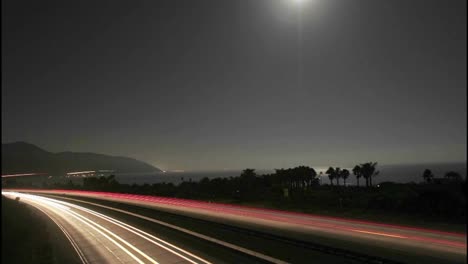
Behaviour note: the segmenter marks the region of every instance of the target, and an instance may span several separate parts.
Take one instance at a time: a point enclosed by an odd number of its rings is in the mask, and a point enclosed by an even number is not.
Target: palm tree
[[[431,170],[427,169],[425,169],[423,173],[423,177],[426,182],[429,183],[431,182],[434,177],[434,176]]]
[[[342,175],[341,174],[341,169],[338,167],[336,167],[335,170],[335,177],[337,182],[337,186],[339,186],[339,177],[340,179]]]
[[[307,178],[306,178],[308,183],[308,187],[311,187],[313,183],[314,184],[317,185],[318,182],[317,173],[314,168],[308,168],[307,166]]]
[[[373,176],[377,176],[379,173],[379,171],[376,171],[377,162],[366,162],[368,163],[361,164],[361,170],[360,170],[362,175],[366,180],[366,185],[367,187],[372,186],[372,178]]]
[[[327,171],[324,173],[328,174],[328,177],[330,181],[330,184],[333,185],[333,180],[335,177],[335,170],[331,167],[329,167]]]
[[[343,178],[344,182],[344,186],[346,186],[346,180],[349,176],[350,174],[349,170],[345,169],[344,168],[341,172],[341,177]]]
[[[352,170],[353,174],[356,176],[357,182],[357,186],[359,186],[359,180],[362,175],[361,172],[361,167],[358,165],[356,165]]]

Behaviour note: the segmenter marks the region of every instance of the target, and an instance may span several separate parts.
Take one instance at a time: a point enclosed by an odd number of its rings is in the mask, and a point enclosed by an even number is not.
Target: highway
[[[2,195],[12,198],[20,197],[20,200],[37,208],[46,214],[60,227],[72,244],[83,263],[200,263],[210,263],[210,262],[153,235],[145,232],[131,225],[89,209],[70,203],[36,195],[8,192],[2,192]]]
[[[37,207],[45,212],[56,222],[64,228],[88,263],[220,263],[241,263],[271,262],[278,263],[339,263],[343,262],[350,263],[368,262],[379,263],[391,262],[412,263],[466,263],[466,235],[441,231],[303,214],[171,198],[125,194],[61,190],[43,191],[21,190],[21,194],[2,191],[2,194],[21,196],[21,200]],[[141,223],[136,227],[128,224],[136,222],[135,218],[181,232],[211,245],[209,251],[204,247],[193,247],[186,240],[183,249],[158,237],[149,230],[145,231],[137,228],[148,224]],[[42,195],[61,195],[53,198],[26,194],[39,191]],[[217,252],[219,256],[211,257],[212,252]],[[230,261],[235,254],[237,261]],[[246,230],[254,230],[255,232],[243,232]],[[378,258],[365,258],[372,255]],[[186,251],[191,248],[192,252]]]

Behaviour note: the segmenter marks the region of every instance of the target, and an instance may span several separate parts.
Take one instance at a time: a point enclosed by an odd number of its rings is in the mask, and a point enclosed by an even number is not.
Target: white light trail
[[[159,263],[142,252],[140,250],[121,238],[119,236],[91,220],[70,210],[71,209],[61,204],[56,202],[51,199],[33,195],[18,193],[11,193],[18,197],[28,199],[34,203],[44,206],[49,206],[60,210],[64,213],[74,218],[88,226],[94,230],[114,244],[136,261],[137,263],[144,264],[144,262],[118,242],[106,234],[107,233],[114,237],[135,251],[139,253],[144,257],[151,261],[151,263],[155,264],[159,264]],[[4,194],[4,192],[1,193]]]
[[[34,176],[49,175],[45,173],[24,173],[22,174],[9,174],[1,175],[2,178],[16,177],[29,176]]]
[[[127,249],[126,246],[139,254],[149,261],[154,264],[159,264],[158,262],[133,245],[110,230],[72,209],[82,211],[104,220],[142,238],[159,247],[193,264],[200,263],[211,264],[211,263],[187,251],[157,237],[130,225],[116,219],[78,205],[50,198],[40,196],[21,193],[9,192],[2,192],[2,194],[10,196],[19,197],[26,199],[36,204],[57,209],[66,214],[69,215],[88,226],[97,232],[117,246],[139,263],[145,263]]]
[[[80,171],[76,172],[70,172],[66,174],[69,175],[84,174],[95,173],[95,171]]]
[[[123,239],[119,236],[107,229],[93,221],[87,218],[72,211],[68,212],[77,219],[82,221],[82,222],[86,224],[105,237],[110,241],[120,248],[126,253],[139,263],[144,264],[144,262],[120,244],[99,229],[101,229],[114,237],[147,259],[152,263],[155,264],[159,264],[159,263],[144,253],[140,250]]]
[[[211,263],[178,247],[170,243],[163,240],[132,226],[110,217],[96,212],[86,208],[75,205],[69,204],[72,206],[81,210],[85,211],[98,217],[106,220],[130,232],[135,234],[156,245],[192,263],[198,263],[186,257],[167,247],[155,241],[156,240],[167,245],[176,249],[184,253],[205,263]],[[61,203],[65,203],[67,202],[57,201]],[[154,238],[153,240],[148,237]]]
[[[170,248],[171,247],[192,257],[206,264],[210,264],[211,263],[201,258],[170,243],[152,235],[144,231],[125,223],[113,218],[81,206],[62,201],[44,197],[40,197],[41,200],[46,201],[64,206],[68,208],[67,206],[86,212],[105,220],[114,224],[130,232],[135,234],[156,245],[184,259],[195,264],[198,263],[186,257]],[[155,240],[159,241],[160,243],[156,242]],[[166,245],[162,245],[162,243]]]

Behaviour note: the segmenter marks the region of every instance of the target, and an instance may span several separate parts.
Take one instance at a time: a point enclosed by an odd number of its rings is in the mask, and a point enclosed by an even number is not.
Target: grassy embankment
[[[466,224],[454,222],[447,222],[447,219],[439,218],[429,218],[422,216],[418,216],[381,210],[371,210],[356,208],[323,208],[311,206],[305,206],[293,203],[294,202],[288,203],[277,204],[266,201],[248,202],[243,202],[239,203],[231,201],[230,203],[254,207],[261,208],[280,210],[309,214],[313,215],[343,218],[354,220],[371,221],[380,223],[424,228],[433,229],[442,231],[462,233],[466,233]],[[224,200],[223,203],[229,203],[228,201]]]
[[[466,196],[460,192],[458,187],[448,186],[434,186],[394,184],[371,190],[355,188],[343,188],[339,189],[327,188],[317,188],[299,196],[287,198],[273,199],[259,199],[247,201],[231,200],[227,199],[213,200],[218,202],[243,205],[253,207],[273,209],[327,216],[400,225],[434,229],[451,232],[466,233]],[[431,193],[430,200],[425,194]],[[432,195],[435,193],[440,195]]]

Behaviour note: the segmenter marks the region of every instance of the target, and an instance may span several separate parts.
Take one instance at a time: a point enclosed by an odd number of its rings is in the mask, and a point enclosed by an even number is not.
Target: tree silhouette
[[[242,198],[246,198],[251,195],[255,192],[255,186],[257,175],[255,171],[255,169],[251,169],[247,168],[248,169],[243,170],[239,178],[238,183],[238,189],[240,192],[240,197]]]
[[[426,182],[428,183],[432,182],[432,181],[434,177],[434,176],[431,170],[427,169],[425,169],[423,173],[423,177]]]
[[[350,175],[350,174],[349,170],[345,169],[344,168],[341,172],[341,178],[343,178],[344,182],[344,186],[346,186],[346,180]]]
[[[288,188],[293,189],[298,189],[303,190],[309,188],[313,185],[318,185],[318,180],[316,171],[312,168],[305,166],[297,166],[299,167],[284,169],[275,169],[275,173],[269,177],[272,182],[277,185]]]
[[[247,168],[248,169],[243,170],[240,176],[242,178],[255,178],[256,176],[255,169],[251,169]]]
[[[339,186],[339,177],[340,179],[342,175],[341,174],[341,170],[338,166],[336,169],[335,167],[335,177],[337,182],[337,186]]]
[[[360,169],[362,175],[366,180],[366,185],[367,187],[372,186],[372,178],[373,176],[377,176],[379,173],[379,171],[376,171],[377,162],[368,162],[360,165],[361,169],[361,171]]]
[[[312,168],[305,166],[300,166],[296,168],[293,169],[298,173],[301,175],[300,180],[302,184],[303,188],[308,188],[314,184],[318,183],[317,182],[317,175],[316,171]]]
[[[450,171],[445,174],[445,178],[446,178],[450,180],[457,181],[461,181],[462,179],[461,175],[457,172],[453,171]]]
[[[327,174],[330,181],[330,184],[333,185],[333,180],[335,177],[335,172],[334,168],[330,167],[329,167],[327,171],[325,173]]]
[[[354,175],[356,176],[357,182],[357,186],[359,186],[359,180],[361,177],[362,176],[361,171],[361,167],[358,165],[356,165],[352,170]]]

